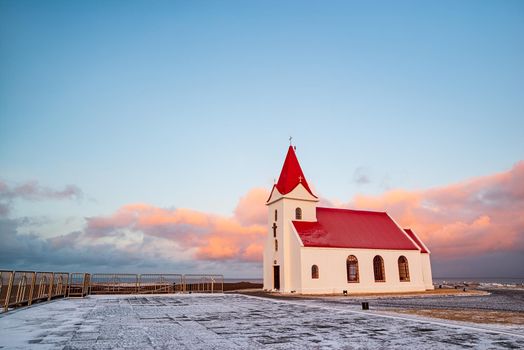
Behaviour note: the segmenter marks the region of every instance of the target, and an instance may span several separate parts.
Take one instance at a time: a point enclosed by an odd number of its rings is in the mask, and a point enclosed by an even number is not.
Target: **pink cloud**
[[[194,258],[202,260],[225,260],[258,261],[262,259],[262,244],[265,233],[265,225],[260,224],[262,211],[265,219],[265,197],[268,193],[258,189],[254,189],[241,198],[234,217],[225,217],[184,208],[172,209],[159,208],[148,204],[132,204],[123,206],[112,215],[105,217],[97,217],[87,218],[87,227],[82,238],[87,242],[92,242],[116,235],[125,230],[141,233],[148,237],[163,238],[175,243],[182,249],[194,251]]]
[[[269,190],[262,188],[254,188],[247,193],[247,194],[240,198],[239,202],[234,212],[236,218],[243,224],[256,224],[265,225],[267,220],[267,208],[265,203],[269,195]]]
[[[440,257],[452,258],[473,257],[489,253],[512,252],[524,252],[524,162],[520,162],[506,172],[472,179],[455,184],[419,191],[395,189],[378,196],[356,195],[351,202],[342,205],[352,208],[387,211],[401,226],[413,228],[434,254]],[[141,203],[124,205],[111,215],[87,218],[87,226],[82,233],[57,237],[52,243],[56,245],[83,245],[112,244],[133,254],[146,253],[153,256],[160,254],[170,259],[176,259],[183,253],[193,260],[257,262],[262,260],[263,241],[266,234],[267,209],[265,205],[269,190],[254,188],[240,198],[233,216],[227,217],[184,208],[170,209]],[[322,198],[321,205],[329,205],[330,201]]]
[[[356,196],[349,205],[356,208],[388,211],[401,226],[413,228],[433,252],[448,256],[473,255],[492,252],[509,251],[524,251],[524,161],[520,161],[508,171],[492,175],[475,178],[455,184],[421,191],[392,190],[378,196]]]

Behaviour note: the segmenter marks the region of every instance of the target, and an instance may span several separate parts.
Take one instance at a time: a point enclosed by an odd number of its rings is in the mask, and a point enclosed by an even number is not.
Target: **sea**
[[[504,277],[433,277],[433,284],[448,284],[471,283],[475,282],[482,284],[490,284],[513,285],[520,285],[524,284],[524,278]]]
[[[449,284],[470,283],[491,284],[514,285],[520,285],[524,284],[524,277],[519,278],[507,277],[434,277],[433,280],[433,284]],[[224,283],[252,282],[250,283],[263,283],[263,278],[251,278],[247,277],[245,278],[224,278]]]

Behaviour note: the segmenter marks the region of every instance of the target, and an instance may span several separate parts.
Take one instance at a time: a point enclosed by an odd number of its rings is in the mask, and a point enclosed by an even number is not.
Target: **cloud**
[[[475,178],[455,184],[421,191],[392,190],[378,196],[356,196],[347,206],[366,209],[387,211],[401,226],[413,228],[429,247],[435,255],[444,258],[469,256],[499,252],[520,252],[524,255],[524,161],[520,161],[508,171],[492,175]]]
[[[254,189],[241,198],[234,216],[226,217],[183,208],[169,209],[141,203],[124,205],[112,214],[105,216],[89,217],[85,219],[85,226],[80,230],[48,238],[44,238],[36,233],[27,234],[23,233],[34,228],[33,222],[30,218],[4,219],[0,221],[3,243],[0,247],[0,262],[8,266],[13,265],[31,267],[45,262],[63,263],[67,265],[84,265],[89,269],[100,267],[119,266],[136,266],[138,261],[149,266],[168,266],[174,263],[182,263],[193,271],[198,262],[229,262],[245,264],[258,263],[262,260],[262,246],[266,232],[265,223],[266,215],[265,200],[269,192],[259,189]]]
[[[123,206],[112,215],[105,217],[96,217],[86,218],[87,226],[81,239],[87,243],[106,240],[110,237],[117,237],[121,240],[123,232],[139,233],[147,237],[153,237],[170,241],[180,249],[193,251],[193,258],[201,260],[219,260],[256,261],[261,259],[261,255],[256,257],[255,252],[261,252],[253,244],[261,246],[266,232],[265,226],[261,219],[260,212],[265,211],[264,200],[259,201],[255,200],[267,196],[267,191],[263,193],[258,189],[254,189],[240,199],[241,209],[235,211],[235,217],[224,217],[183,208],[175,209],[160,208],[146,204],[135,204]]]
[[[369,184],[371,181],[370,169],[363,167],[359,167],[355,169],[353,176],[353,180],[356,184],[361,185]]]
[[[269,195],[269,190],[262,188],[254,188],[248,192],[245,196],[241,197],[237,206],[234,211],[235,218],[242,224],[254,224],[265,225],[267,221],[267,208],[265,203]]]
[[[85,226],[76,231],[45,239],[35,231],[38,227],[32,218],[9,219],[0,217],[0,230],[2,237],[0,248],[0,265],[29,268],[44,266],[94,271],[150,271],[236,273],[259,275],[266,229],[267,209],[265,204],[269,191],[255,187],[242,197],[231,216],[222,216],[185,208],[163,208],[144,203],[126,204],[108,215],[85,218]],[[524,274],[524,179],[524,160],[507,171],[440,187],[417,191],[394,189],[377,196],[356,195],[349,203],[334,203],[322,197],[320,203],[324,206],[334,205],[353,208],[387,211],[401,226],[413,228],[431,250],[435,276],[450,276],[455,275],[480,276],[484,274],[515,276]],[[0,191],[6,199],[6,193],[50,193],[42,190],[16,190],[0,182]],[[59,197],[69,198],[65,191],[53,191]],[[20,196],[35,196],[32,194],[20,194]]]
[[[9,186],[4,182],[0,180],[0,199],[7,199],[11,200],[13,199],[36,200],[59,199],[80,199],[83,195],[81,189],[73,185],[68,185],[61,190],[58,190],[39,185],[37,181],[32,181],[13,186]]]
[[[5,181],[0,180],[0,217],[7,217],[9,213],[13,201],[18,199],[30,201],[55,200],[69,200],[80,199],[83,197],[83,193],[81,189],[74,185],[67,185],[62,190],[58,190],[39,185],[37,181],[31,181],[20,184],[10,186]]]
[[[7,217],[10,209],[9,210],[9,206],[7,204],[3,203],[0,202],[0,218],[5,217]]]

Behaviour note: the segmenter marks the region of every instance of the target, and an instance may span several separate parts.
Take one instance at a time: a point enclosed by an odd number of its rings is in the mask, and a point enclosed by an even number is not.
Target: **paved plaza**
[[[513,328],[484,329],[475,325],[446,323],[442,321],[428,322],[422,320],[379,315],[376,311],[365,312],[358,309],[358,305],[350,305],[343,303],[325,303],[308,300],[273,300],[232,294],[202,295],[190,295],[122,296],[93,296],[83,299],[65,299],[14,311],[0,316],[0,348],[11,349],[302,349],[306,348],[363,349],[399,349],[524,348],[524,334]]]

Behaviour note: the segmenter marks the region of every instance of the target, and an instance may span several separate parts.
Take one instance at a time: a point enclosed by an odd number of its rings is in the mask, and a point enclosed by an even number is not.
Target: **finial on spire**
[[[293,137],[291,135],[289,138],[290,146],[292,146],[292,141]]]

